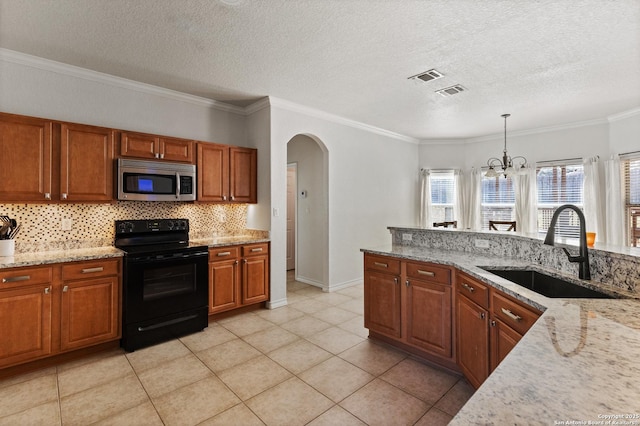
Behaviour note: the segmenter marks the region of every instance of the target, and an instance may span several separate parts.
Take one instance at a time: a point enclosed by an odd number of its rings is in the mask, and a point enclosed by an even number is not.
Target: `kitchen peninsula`
[[[569,263],[559,247],[544,246],[539,238],[499,232],[486,233],[447,229],[426,229],[411,227],[391,227],[392,243],[384,247],[362,249],[366,256],[381,256],[406,262],[427,262],[431,265],[445,265],[541,312],[541,316],[485,381],[452,421],[452,425],[483,424],[559,424],[569,421],[594,422],[612,420],[632,422],[640,422],[640,369],[635,358],[640,350],[640,305],[636,291],[640,278],[640,269],[637,265],[638,255],[631,250],[591,249],[592,282],[578,280],[575,265]],[[480,267],[493,267],[505,269],[533,269],[573,281],[611,295],[613,299],[572,299],[548,298],[488,272]],[[455,323],[451,328],[453,343],[457,338]],[[461,297],[457,292],[452,292],[454,300]],[[455,311],[450,318],[455,322]]]

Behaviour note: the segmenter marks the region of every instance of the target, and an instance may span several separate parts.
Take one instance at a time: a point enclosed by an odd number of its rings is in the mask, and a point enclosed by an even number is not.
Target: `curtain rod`
[[[542,164],[553,163],[557,163],[568,162],[577,161],[581,162],[584,160],[581,158],[568,158],[568,159],[548,160],[547,160],[536,162],[536,165]],[[598,156],[597,156],[598,158],[600,157]]]
[[[619,156],[625,156],[637,154],[640,154],[640,151],[630,151],[632,152],[628,152],[619,154]]]
[[[420,171],[440,172],[448,172],[456,170],[452,168],[444,169],[435,169],[425,168],[421,168]]]

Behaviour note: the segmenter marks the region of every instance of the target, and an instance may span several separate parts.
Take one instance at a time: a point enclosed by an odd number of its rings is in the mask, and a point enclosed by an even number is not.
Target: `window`
[[[489,220],[507,221],[511,221],[515,220],[515,196],[513,183],[510,177],[507,178],[500,176],[493,178],[489,178],[482,176],[482,183],[481,219],[483,230],[489,230]]]
[[[624,186],[625,212],[628,240],[628,245],[636,247],[640,245],[640,153],[635,153],[633,157],[624,157],[621,159],[622,177],[622,182]]]
[[[548,166],[538,167],[537,172],[538,214],[538,232],[546,234],[554,212],[558,207],[564,204],[574,204],[582,210],[584,207],[583,198],[584,168],[582,164],[553,164]],[[579,222],[577,214],[570,210],[565,210],[561,214],[556,225],[556,235],[573,238],[579,238]]]
[[[441,172],[437,172],[431,171],[429,176],[431,188],[431,210],[430,215],[433,222],[454,221],[454,212],[453,210],[455,194],[454,185],[454,175],[453,171]]]

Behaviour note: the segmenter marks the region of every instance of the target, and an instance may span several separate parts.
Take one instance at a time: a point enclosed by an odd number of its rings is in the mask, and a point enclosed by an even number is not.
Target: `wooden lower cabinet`
[[[490,370],[493,371],[502,361],[520,340],[523,337],[517,332],[497,319],[492,319],[490,323],[490,346],[491,350],[490,363]]]
[[[120,259],[97,260],[35,267],[0,269],[0,320],[3,325],[3,337],[0,341],[0,368],[21,364],[61,353],[120,339],[121,296]],[[74,276],[75,272],[87,275],[80,278]],[[65,274],[71,278],[64,280]]]
[[[432,356],[440,360],[449,361],[453,360],[452,310],[451,268],[422,262],[406,262],[391,258],[365,254],[365,290],[364,294],[365,312],[365,326],[372,333],[388,337],[424,355]]]
[[[489,318],[488,311],[475,303],[466,297],[458,294],[456,308],[457,346],[457,362],[463,373],[469,382],[477,389],[489,375],[489,329],[488,325]]]
[[[237,246],[230,246],[219,248],[210,248],[209,253],[209,314],[215,314],[263,302],[269,300],[269,243],[260,243]]]

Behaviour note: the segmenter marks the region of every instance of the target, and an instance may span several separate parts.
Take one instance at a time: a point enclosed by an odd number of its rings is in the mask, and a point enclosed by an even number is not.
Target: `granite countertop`
[[[529,425],[580,424],[605,424],[610,420],[619,424],[640,424],[640,363],[636,360],[640,350],[640,304],[637,294],[628,293],[612,287],[579,280],[521,260],[420,247],[389,246],[361,250],[367,253],[397,257],[403,259],[433,262],[453,266],[541,310],[543,314],[522,339],[452,420],[451,425],[480,424],[484,425],[525,424]],[[531,268],[595,287],[622,299],[553,299],[545,297],[483,270],[478,266],[497,266],[516,269]]]
[[[85,248],[49,251],[22,253],[17,253],[13,256],[7,257],[0,257],[0,269],[6,268],[32,266],[59,263],[78,261],[91,260],[103,258],[123,257],[125,253],[123,251],[112,246],[105,247]],[[269,238],[260,238],[249,236],[229,236],[227,237],[218,237],[190,240],[190,246],[197,246],[220,247],[232,245],[270,242]]]

